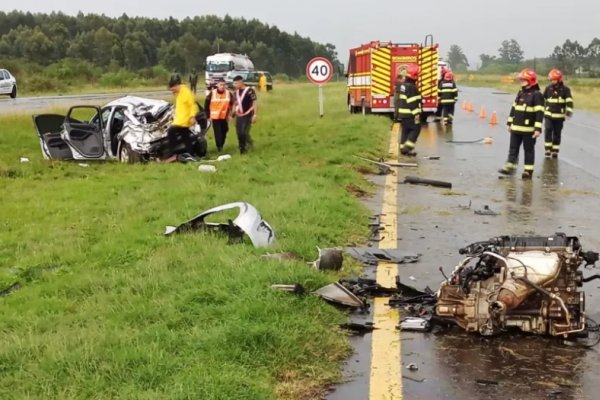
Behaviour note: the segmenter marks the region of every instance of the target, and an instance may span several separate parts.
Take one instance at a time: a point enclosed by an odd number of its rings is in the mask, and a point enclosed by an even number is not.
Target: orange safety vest
[[[219,93],[215,88],[212,92],[210,106],[210,118],[214,120],[223,120],[227,118],[228,113],[231,100],[231,96],[230,92],[226,89],[223,93]]]

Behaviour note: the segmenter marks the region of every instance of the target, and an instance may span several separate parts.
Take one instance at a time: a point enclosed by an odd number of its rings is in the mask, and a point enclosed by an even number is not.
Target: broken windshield
[[[209,62],[207,65],[207,71],[212,72],[226,72],[230,70],[231,66],[229,62]]]

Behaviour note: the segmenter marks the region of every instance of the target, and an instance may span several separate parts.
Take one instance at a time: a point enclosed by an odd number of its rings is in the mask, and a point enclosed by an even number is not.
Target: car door
[[[0,94],[7,94],[8,92],[8,86],[10,83],[8,79],[8,75],[4,70],[0,70]]]
[[[62,139],[68,144],[72,151],[75,159],[102,159],[106,158],[107,153],[105,149],[104,124],[100,108],[92,106],[75,106],[70,109],[64,121],[64,129],[62,135]]]
[[[73,159],[73,154],[70,148],[62,138],[61,131],[62,133],[65,116],[57,114],[42,114],[38,115],[33,115],[33,120],[40,143],[41,150],[45,159],[54,160],[69,160]]]

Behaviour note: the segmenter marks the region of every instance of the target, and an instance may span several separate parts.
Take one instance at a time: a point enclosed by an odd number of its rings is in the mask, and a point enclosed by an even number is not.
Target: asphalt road
[[[96,105],[100,106],[120,97],[131,95],[152,98],[163,98],[171,95],[168,91],[149,91],[147,92],[121,93],[106,93],[78,95],[53,96],[31,97],[24,97],[15,99],[11,99],[7,97],[0,97],[0,115],[5,114],[34,113],[56,108],[65,108],[76,105]]]
[[[435,290],[443,279],[439,271],[440,265],[449,273],[461,259],[458,248],[499,235],[551,235],[557,231],[579,236],[583,246],[588,250],[600,251],[600,220],[597,213],[600,196],[600,116],[580,111],[566,125],[560,158],[555,160],[543,158],[543,140],[538,140],[534,177],[533,181],[522,181],[519,176],[500,180],[496,171],[506,160],[509,136],[504,125],[514,95],[493,94],[491,90],[464,88],[460,97],[474,102],[477,113],[467,113],[459,109],[453,130],[447,130],[436,124],[431,124],[423,130],[417,145],[419,167],[417,171],[399,170],[398,181],[402,181],[404,175],[414,175],[453,182],[453,195],[443,195],[444,190],[420,186],[401,185],[399,192],[399,249],[423,254],[420,263],[400,266],[400,277],[403,282],[421,289],[429,286]],[[520,335],[505,336],[487,339],[458,330],[443,334],[401,333],[404,399],[461,399],[596,399],[600,390],[597,373],[600,369],[600,346],[591,350],[567,347],[551,339]],[[349,382],[336,388],[327,399],[334,400],[368,400],[371,338],[367,336],[352,338],[356,351],[346,365],[346,376]],[[600,283],[593,281],[583,286],[587,296],[586,308],[589,316],[600,321]],[[479,118],[478,111],[481,106],[498,113],[500,125],[493,127]],[[449,144],[448,140],[470,141],[486,137],[494,137],[494,144]],[[476,216],[473,211],[487,205],[500,216]],[[381,209],[381,199],[377,197],[368,201],[375,214]],[[414,362],[420,369],[412,373],[405,368]],[[441,156],[439,161],[423,159],[427,155]],[[584,270],[584,276],[595,274],[596,270]],[[357,317],[368,321],[368,315]],[[481,385],[477,380],[490,381]],[[471,209],[461,208],[470,203]]]

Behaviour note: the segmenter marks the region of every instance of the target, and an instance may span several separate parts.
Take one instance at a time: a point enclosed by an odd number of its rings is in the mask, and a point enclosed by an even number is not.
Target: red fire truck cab
[[[348,84],[348,93],[347,100],[348,108],[351,113],[381,113],[390,114],[394,112],[394,96],[397,77],[411,65],[419,65],[421,72],[420,77],[417,83],[423,99],[422,106],[425,118],[435,112],[438,105],[438,44],[434,44],[432,35],[428,35],[425,40],[425,44],[404,44],[374,41],[350,50],[350,54],[347,71]]]

